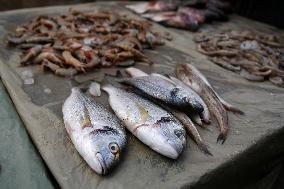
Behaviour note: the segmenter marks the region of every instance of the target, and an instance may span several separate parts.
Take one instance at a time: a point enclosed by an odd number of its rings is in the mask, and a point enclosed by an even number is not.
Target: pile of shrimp
[[[170,38],[165,35],[163,36],[156,32],[151,31],[151,26],[150,22],[131,19],[113,12],[106,11],[88,12],[81,12],[74,10],[69,10],[68,15],[54,16],[39,16],[33,20],[21,26],[17,27],[15,33],[8,36],[7,40],[9,46],[17,47],[23,51],[20,63],[22,65],[41,64],[44,69],[53,71],[56,75],[65,76],[72,76],[80,72],[85,72],[96,68],[116,66],[131,66],[137,61],[152,63],[143,53],[142,50],[148,48],[153,48],[157,45],[163,45],[163,38]]]
[[[263,33],[252,31],[236,31],[231,30],[227,31],[224,31],[220,33],[200,33],[195,37],[195,41],[197,44],[197,50],[203,54],[209,56],[211,61],[220,66],[231,71],[236,72],[246,79],[252,81],[261,81],[268,80],[277,86],[284,87],[284,53],[283,38],[282,36]]]

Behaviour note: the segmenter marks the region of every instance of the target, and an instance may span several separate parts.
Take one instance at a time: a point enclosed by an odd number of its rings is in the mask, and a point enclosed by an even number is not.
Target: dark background
[[[261,0],[228,0],[231,1],[233,10],[240,15],[248,17],[259,21],[268,23],[277,27],[284,28],[284,0],[271,0],[267,1]],[[95,2],[90,0],[46,0],[42,1],[36,0],[0,0],[0,11],[7,10],[23,8],[36,7],[42,6],[63,5],[76,4],[80,3]],[[203,0],[180,0],[183,1],[205,1]]]

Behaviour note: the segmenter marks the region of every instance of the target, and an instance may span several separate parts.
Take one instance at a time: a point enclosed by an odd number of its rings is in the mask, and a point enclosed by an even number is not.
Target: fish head
[[[192,91],[184,90],[183,88],[179,87],[175,87],[171,92],[171,94],[172,98],[176,101],[177,107],[181,109],[185,109],[189,108],[192,109],[197,112],[200,113],[204,111],[204,108],[200,102],[199,103],[198,97],[199,97],[196,93]]]
[[[142,125],[135,131],[138,138],[154,150],[159,153],[165,156],[176,160],[183,150],[186,142],[185,134],[185,130],[183,128],[174,118],[170,117],[162,117],[161,119],[157,121],[154,125]]]
[[[92,135],[92,139],[90,143],[89,142],[90,147],[87,149],[89,149],[86,153],[86,155],[91,162],[86,161],[88,162],[88,163],[97,173],[102,174],[106,174],[113,167],[119,162],[121,154],[126,145],[126,139],[125,135],[120,134],[119,131],[116,130],[110,127],[105,126],[102,130],[98,130]]]
[[[175,151],[177,155],[175,155],[170,158],[176,159],[183,150],[185,146],[186,142],[186,133],[183,127],[182,126],[175,118],[165,116],[167,117],[162,117],[161,119],[156,122],[156,124],[162,137],[163,137],[166,139],[166,143]]]

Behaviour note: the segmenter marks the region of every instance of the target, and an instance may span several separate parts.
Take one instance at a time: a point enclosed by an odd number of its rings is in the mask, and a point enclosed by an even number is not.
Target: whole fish
[[[173,82],[168,81],[158,76],[152,75],[148,75],[150,76],[144,76],[131,78],[123,79],[123,83],[130,85],[140,90],[148,95],[153,97],[154,98],[162,101],[179,109],[193,110],[199,113],[199,114],[203,112],[204,110],[202,104],[198,101],[199,97],[197,93],[192,90],[190,92],[187,90],[182,89],[184,88],[179,87]],[[128,72],[130,72],[129,69]]]
[[[215,117],[220,127],[220,133],[217,139],[217,143],[218,142],[224,143],[227,137],[228,131],[229,130],[228,123],[228,117],[227,112],[223,106],[215,92],[210,88],[203,78],[205,78],[193,65],[189,64],[178,64],[176,67],[176,73],[178,78],[186,84],[190,86],[192,88],[204,99],[212,113]]]
[[[115,113],[124,123],[130,132],[134,135],[145,144],[147,145],[155,151],[161,154],[170,158],[175,159],[180,155],[184,148],[186,140],[185,135],[185,131],[183,127],[179,121],[172,115],[160,107],[146,99],[131,92],[128,92],[122,89],[113,86],[108,83],[101,88],[109,94],[109,103]]]
[[[163,75],[156,73],[151,73],[150,75],[152,76],[159,77],[171,83],[176,86],[176,87],[181,89],[188,93],[189,95],[194,94],[195,97],[198,102],[199,103],[200,103],[203,109],[203,112],[200,113],[200,115],[203,121],[208,124],[210,123],[210,115],[209,110],[206,104],[200,96],[192,89],[181,81],[176,78],[171,76],[167,77]],[[131,77],[135,78],[136,77],[149,76],[148,74],[136,68],[131,67],[126,69],[126,73],[128,73]],[[196,114],[194,121],[197,121],[197,124],[201,125],[203,123],[197,119],[200,117],[197,115]],[[191,115],[193,115],[192,113]]]
[[[94,100],[81,92],[79,88],[73,88],[71,93],[64,103],[62,110],[65,127],[75,147],[79,153],[91,168],[99,174],[105,174],[114,166],[119,162],[121,152],[122,152],[126,145],[126,135],[124,127],[117,117]]]

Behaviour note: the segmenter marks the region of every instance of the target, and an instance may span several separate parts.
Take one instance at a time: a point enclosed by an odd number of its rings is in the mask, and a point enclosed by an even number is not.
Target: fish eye
[[[109,148],[112,154],[117,154],[119,151],[119,147],[117,143],[113,142],[109,144]]]
[[[182,135],[183,137],[183,131],[181,130],[175,129],[177,130],[174,130],[175,135],[179,138],[181,138]]]

